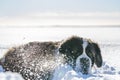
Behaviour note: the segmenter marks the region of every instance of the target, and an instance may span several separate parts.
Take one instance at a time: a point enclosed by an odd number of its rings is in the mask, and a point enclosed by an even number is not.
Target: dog
[[[85,39],[77,36],[73,36],[69,38],[68,39],[56,42],[30,42],[26,44],[18,46],[19,47],[14,47],[8,50],[8,51],[0,61],[0,65],[2,65],[5,70],[6,71],[10,71],[20,73],[25,80],[52,80],[53,75],[52,75],[54,72],[56,67],[57,67],[61,64],[65,64],[69,65],[77,72],[79,72],[85,75],[91,73],[91,70],[95,63],[97,67],[101,67],[103,62],[102,59],[101,51],[97,43],[93,42],[89,39]]]

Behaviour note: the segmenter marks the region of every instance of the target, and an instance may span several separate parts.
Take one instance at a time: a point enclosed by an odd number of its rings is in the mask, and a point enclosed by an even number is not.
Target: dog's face
[[[66,63],[67,63],[77,71],[82,73],[84,74],[88,74],[90,70],[94,63],[98,66],[96,67],[101,67],[102,65],[102,59],[100,49],[98,45],[97,44],[90,41],[89,40],[77,37],[73,37],[69,39],[62,43],[59,49],[59,51],[60,53],[65,55]]]

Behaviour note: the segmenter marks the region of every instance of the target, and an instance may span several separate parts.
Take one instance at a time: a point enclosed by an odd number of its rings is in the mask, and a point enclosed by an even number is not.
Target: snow
[[[120,36],[120,28],[114,28],[114,26],[110,28],[105,27],[101,28],[100,27],[96,28],[97,27],[88,28],[90,27],[86,28],[82,27],[83,28],[75,27],[74,25],[70,27],[66,27],[62,26],[62,28],[60,27],[44,27],[40,28],[36,27],[32,28],[31,26],[30,28],[24,27],[22,28],[18,27],[20,28],[15,27],[11,28],[7,27],[9,28],[3,28],[5,27],[0,28],[0,45],[5,46],[10,46],[14,44],[14,45],[18,44],[16,45],[32,41],[55,41],[65,39],[73,35],[77,35],[81,37],[88,38],[89,38],[94,41],[96,41],[100,43],[117,42],[119,42],[120,40],[120,38],[117,36]]]
[[[77,35],[85,38],[89,38],[94,41],[99,43],[103,58],[103,65],[101,68],[97,68],[95,65],[92,69],[92,70],[91,74],[87,75],[83,75],[74,71],[69,65],[62,65],[56,68],[54,75],[53,80],[120,80],[120,42],[120,28],[1,28],[0,31],[0,57],[2,57],[9,47],[28,42],[33,41],[54,41],[61,40],[68,37],[72,35]],[[0,80],[23,80],[23,79],[20,74],[11,72],[2,72],[5,70],[1,67],[3,66],[0,66]]]
[[[16,73],[8,72],[7,72],[5,73],[0,73],[0,80],[25,80],[21,77],[22,76]]]

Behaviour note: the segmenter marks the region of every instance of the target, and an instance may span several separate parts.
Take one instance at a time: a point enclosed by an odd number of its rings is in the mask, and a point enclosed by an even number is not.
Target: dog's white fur
[[[81,58],[85,58],[89,59],[89,64],[90,62],[89,67],[88,71],[89,69],[88,73],[91,73],[91,69],[92,63],[91,59],[88,57],[85,51],[86,47],[87,47],[88,43],[86,39],[84,39],[83,42],[82,47],[83,45],[83,51],[82,55],[78,56],[77,60],[76,61],[76,70],[82,69],[80,68],[82,67],[78,64],[80,64],[80,60]]]

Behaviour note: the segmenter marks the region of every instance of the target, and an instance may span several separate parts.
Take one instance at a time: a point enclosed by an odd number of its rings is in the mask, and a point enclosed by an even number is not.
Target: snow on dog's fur
[[[53,42],[31,42],[27,44],[22,45],[18,47],[14,47],[9,50],[5,55],[3,59],[2,58],[0,64],[2,65],[6,72],[7,71],[17,72],[21,74],[25,80],[29,80],[27,79],[34,80],[40,80],[38,79],[46,80],[50,80],[52,79],[55,68],[59,66],[61,64],[65,64],[69,65],[77,72],[79,72],[83,74],[89,74],[91,71],[92,66],[93,68],[94,63],[98,66],[96,67],[101,67],[102,65],[102,58],[100,49],[98,45],[99,44],[97,44],[93,42],[88,39],[84,39],[76,36],[73,36],[63,41]]]

